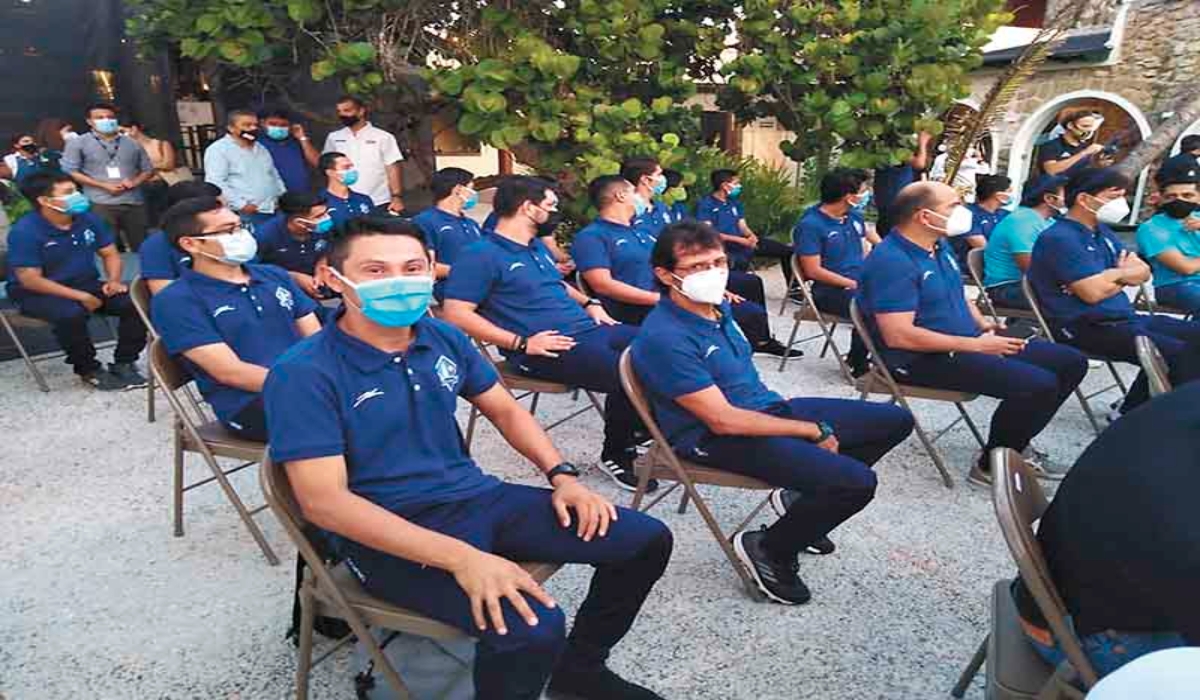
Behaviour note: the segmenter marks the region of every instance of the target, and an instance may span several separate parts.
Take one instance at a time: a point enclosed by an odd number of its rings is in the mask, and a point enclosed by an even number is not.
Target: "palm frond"
[[[1024,49],[1018,58],[1009,65],[989,90],[977,111],[963,115],[952,124],[947,125],[952,137],[947,148],[947,162],[945,172],[945,183],[953,182],[970,147],[986,133],[1023,84],[1067,37],[1069,31],[1076,26],[1088,4],[1089,0],[1073,0],[1063,5],[1044,25]]]

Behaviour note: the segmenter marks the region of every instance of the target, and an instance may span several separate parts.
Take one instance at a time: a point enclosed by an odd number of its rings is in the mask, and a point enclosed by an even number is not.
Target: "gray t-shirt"
[[[69,174],[78,172],[98,181],[118,183],[122,180],[134,178],[144,172],[153,170],[152,162],[142,146],[129,137],[121,136],[108,140],[103,139],[92,131],[67,141],[61,161],[62,169]],[[144,201],[140,188],[114,195],[100,188],[85,185],[82,190],[94,204],[140,204]],[[117,167],[120,177],[110,177],[109,167]]]

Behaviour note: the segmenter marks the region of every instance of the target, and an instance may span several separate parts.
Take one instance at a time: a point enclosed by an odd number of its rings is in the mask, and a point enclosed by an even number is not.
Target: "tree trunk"
[[[1132,179],[1137,177],[1140,171],[1169,153],[1170,149],[1185,129],[1200,119],[1200,93],[1192,93],[1176,102],[1173,116],[1158,126],[1152,133],[1130,152],[1124,160],[1115,166],[1121,173]]]

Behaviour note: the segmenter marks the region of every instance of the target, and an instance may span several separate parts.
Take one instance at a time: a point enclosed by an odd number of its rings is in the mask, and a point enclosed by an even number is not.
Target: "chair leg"
[[[147,379],[147,422],[152,423],[156,422],[155,407],[155,381],[152,373],[150,373]]]
[[[1116,367],[1114,363],[1110,362],[1105,362],[1117,385],[1123,394],[1128,394],[1128,388]]]
[[[299,632],[296,683],[296,700],[307,700],[312,662],[313,634],[315,619],[315,601],[307,582],[301,585],[300,595],[301,617]]]
[[[680,502],[677,511],[680,515],[686,513],[689,500],[689,498],[687,490],[685,490],[681,496]]]
[[[472,406],[469,417],[465,440],[465,446],[469,454],[472,443],[475,430],[479,415],[479,411],[473,404]]]
[[[270,565],[274,566],[279,564],[279,559],[273,551],[257,523],[228,479],[222,468],[215,458],[201,452],[213,473],[215,479],[225,494],[227,498],[236,510]]]
[[[977,442],[981,448],[986,447],[986,440],[972,418],[966,410],[964,404],[955,401],[955,405],[963,419],[971,431]]]
[[[793,346],[800,327],[801,321],[797,318],[790,333],[788,341],[785,345],[786,349],[790,351]],[[778,371],[784,371],[788,359],[788,353],[785,353],[783,357],[781,358]]]
[[[6,332],[21,356],[27,368],[42,392],[49,392],[50,389],[43,375],[21,341],[18,337],[16,332],[9,322],[6,315],[0,311],[0,322],[4,325]]]
[[[684,482],[685,492],[690,496],[702,518],[712,534],[717,540],[728,560],[742,581],[745,588],[754,600],[760,601],[765,599],[752,577],[738,558],[731,542],[724,534],[714,516],[705,503],[694,490],[694,486],[689,482]]]
[[[1074,392],[1078,400],[1096,435],[1099,435],[1102,431],[1102,427],[1098,419],[1094,413],[1087,398],[1083,393],[1081,389],[1075,388]]]
[[[529,412],[531,416],[535,416],[540,398],[541,394],[539,393],[532,393],[531,403]]]
[[[174,466],[173,503],[174,537],[180,537],[184,536],[183,513],[184,483],[184,454],[181,440],[180,427],[176,423],[174,439]]]
[[[964,695],[967,688],[975,677],[986,659],[989,640],[989,636],[986,635],[961,675],[951,692],[951,696],[961,699]]]
[[[895,395],[896,402],[914,416],[914,428],[925,449],[941,476],[945,488],[953,488],[954,484],[952,477],[945,464],[941,453],[922,427],[911,407],[902,395]]]

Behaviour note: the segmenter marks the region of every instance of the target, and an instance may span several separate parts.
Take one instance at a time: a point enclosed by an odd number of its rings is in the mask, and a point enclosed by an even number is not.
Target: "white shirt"
[[[349,158],[359,173],[359,179],[350,189],[369,196],[376,206],[388,203],[391,197],[387,179],[387,166],[403,160],[403,156],[393,135],[368,123],[355,134],[348,126],[328,134],[322,153],[340,152]]]

